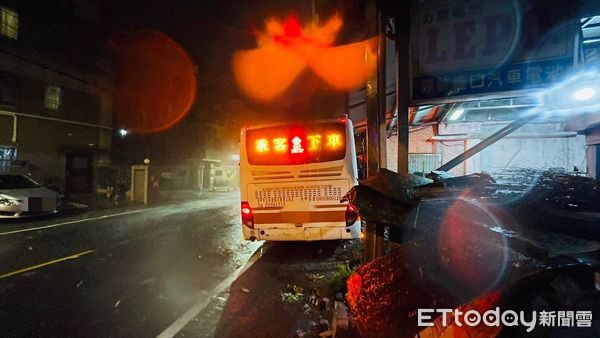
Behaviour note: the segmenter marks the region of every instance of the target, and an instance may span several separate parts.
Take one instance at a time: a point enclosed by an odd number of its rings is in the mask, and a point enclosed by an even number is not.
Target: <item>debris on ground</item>
[[[303,330],[297,329],[295,333],[294,338],[303,338],[307,336],[308,334],[309,333]]]
[[[319,328],[320,332],[326,332],[330,330],[330,325],[328,320],[324,318],[320,318],[319,323]]]
[[[356,267],[350,267],[350,265],[346,263],[347,264],[339,264],[336,270],[331,279],[331,284],[334,288],[338,290],[345,291],[346,287],[346,281],[355,271]]]
[[[250,293],[250,290],[246,288],[243,287],[241,288],[242,292],[246,293]]]
[[[287,292],[289,291],[283,292],[282,290],[281,295],[281,301],[283,302],[294,303],[298,303],[303,301],[305,295],[301,293]]]
[[[317,273],[310,273],[306,275],[307,279],[313,282],[315,282],[319,281],[325,277],[325,275]]]
[[[321,310],[325,309],[329,303],[329,298],[325,297],[321,297],[318,289],[305,289],[296,285],[287,285],[286,290],[280,292],[281,296],[281,302],[296,303],[304,302],[306,306],[314,306],[316,309]]]
[[[293,303],[298,303],[303,302],[306,296],[303,292],[305,290],[295,285],[288,285],[286,289],[286,291],[281,291],[281,300],[282,302]]]
[[[322,332],[318,335],[321,337],[325,338],[330,337],[334,337],[334,333],[330,330]]]
[[[300,327],[296,329],[293,337],[298,338],[319,338],[334,337],[334,333],[331,329],[328,320],[321,317],[317,322],[313,320],[309,320],[301,323]]]
[[[232,249],[231,249],[227,247],[222,246],[218,246],[217,251],[219,255],[224,257],[228,257],[232,256]]]
[[[121,300],[118,300],[115,304],[114,306],[115,308],[119,306],[121,302]]]
[[[600,185],[599,181],[589,177],[563,173],[558,173],[551,171],[546,171],[540,177],[529,194],[538,202],[548,202],[560,208],[575,211],[581,211],[600,212],[600,203],[597,202],[600,198]]]
[[[334,333],[337,329],[346,330],[349,328],[348,307],[342,302],[336,301],[334,305],[333,318],[332,322]]]
[[[525,285],[524,293],[534,295],[537,289],[531,290],[526,287],[540,284],[523,282],[525,276],[538,276],[574,266],[583,269],[594,259],[591,251],[580,253],[570,261],[564,257],[552,259],[548,248],[535,246],[551,242],[538,237],[533,238],[518,234],[534,233],[534,227],[542,227],[546,231],[557,223],[547,211],[600,212],[600,184],[595,180],[574,174],[548,170],[515,174],[516,179],[496,178],[484,173],[454,178],[440,175],[434,183],[418,186],[409,185],[406,189],[422,200],[416,203],[397,198],[367,185],[355,187],[354,195],[346,196],[358,206],[361,216],[368,221],[388,226],[402,235],[395,238],[400,246],[387,255],[376,259],[360,267],[347,281],[347,301],[352,311],[351,324],[356,324],[363,336],[376,337],[399,336],[413,336],[419,332],[415,317],[418,308],[453,308],[472,305],[476,300],[496,299],[491,292]],[[560,230],[570,234],[589,229],[592,222],[585,219]],[[565,287],[561,294],[575,294],[571,289]],[[394,186],[392,181],[382,186]],[[411,196],[401,190],[400,195]],[[507,296],[502,300],[514,301]],[[333,326],[337,328],[338,322],[334,321]],[[448,198],[431,198],[441,196]]]
[[[308,315],[310,312],[311,308],[309,304],[305,303],[302,309],[303,313],[306,315]]]
[[[265,333],[272,337],[295,337],[312,338],[333,337],[333,311],[335,295],[339,292],[342,299],[344,291],[332,287],[331,280],[338,270],[338,265],[346,265],[353,268],[356,264],[352,259],[351,251],[361,252],[363,242],[357,240],[290,243],[275,244],[267,251],[257,250],[256,256],[262,253],[265,259],[260,260],[247,269],[231,286],[232,291],[222,311],[214,336],[241,337],[251,331],[262,332],[264,325],[252,319],[262,316],[269,319],[269,330]],[[270,264],[272,258],[285,257],[286,262],[284,266]],[[245,294],[239,290],[242,286],[252,290],[251,294]],[[239,317],[239,313],[244,313],[243,319]]]

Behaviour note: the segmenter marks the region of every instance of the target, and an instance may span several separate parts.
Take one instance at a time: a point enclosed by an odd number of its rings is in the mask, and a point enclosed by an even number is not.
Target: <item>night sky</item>
[[[309,111],[323,111],[326,115],[330,110],[320,110],[313,104],[318,100],[293,90],[317,83],[317,79],[310,75],[303,75],[289,91],[277,100],[266,105],[257,103],[245,97],[236,84],[232,73],[231,60],[233,53],[241,49],[251,49],[256,47],[256,31],[264,29],[265,19],[273,17],[284,18],[290,15],[297,15],[302,22],[308,22],[311,17],[311,1],[238,0],[228,1],[202,1],[114,0],[109,2],[102,2],[102,25],[107,28],[107,49],[110,55],[110,44],[125,34],[148,29],[154,29],[166,34],[183,47],[197,68],[197,91],[195,101],[185,118],[168,130],[150,134],[129,135],[126,141],[116,138],[115,146],[137,149],[115,157],[116,162],[136,162],[147,155],[161,163],[175,163],[187,158],[196,157],[203,138],[202,122],[213,122],[231,127],[231,141],[238,142],[239,128],[244,125],[310,117]],[[332,94],[325,91],[326,96]]]
[[[228,1],[173,1],[168,2],[153,0],[135,1],[131,0],[119,1],[114,0],[104,8],[106,25],[114,38],[126,32],[144,29],[156,29],[168,35],[176,41],[189,53],[197,67],[198,75],[198,91],[197,100],[188,118],[204,119],[229,110],[230,106],[235,108],[240,107],[256,109],[268,109],[272,107],[254,107],[254,103],[245,99],[235,83],[231,71],[231,57],[236,50],[256,48],[255,31],[263,29],[265,19],[272,17],[283,18],[295,13],[304,23],[310,19],[310,1],[286,1],[260,0],[242,1],[238,0]],[[256,117],[254,112],[245,109],[227,117],[244,122],[253,122]],[[290,108],[289,102],[293,95],[273,104],[278,111],[283,106],[293,114],[298,108]]]
[[[346,113],[347,93],[333,90],[310,70],[303,71],[287,90],[274,100],[267,103],[254,101],[243,94],[235,81],[232,71],[232,56],[236,51],[257,48],[257,32],[264,30],[266,20],[272,18],[283,20],[294,14],[302,25],[307,25],[312,17],[311,0],[278,1],[274,0],[191,1],[125,0],[102,1],[102,21],[107,31],[107,47],[124,34],[147,29],[154,29],[166,34],[182,46],[192,59],[197,71],[197,91],[195,101],[185,118],[168,130],[157,133],[128,136],[128,142],[133,143],[132,148],[141,150],[129,152],[140,156],[149,156],[165,163],[177,162],[181,159],[198,157],[197,150],[204,134],[201,123],[208,122],[229,126],[232,141],[239,142],[239,127],[264,123],[338,117]],[[351,0],[334,0],[320,3],[329,5],[319,9],[321,22],[327,19],[330,14],[341,9],[354,9],[353,13],[365,13],[353,7],[355,2]],[[366,37],[354,34],[361,29],[348,34],[347,29],[362,21],[342,13],[346,20],[339,37],[337,43],[352,42],[352,38],[361,39]],[[114,159],[118,162],[131,162],[139,159]],[[117,138],[115,146],[119,147],[121,140]]]

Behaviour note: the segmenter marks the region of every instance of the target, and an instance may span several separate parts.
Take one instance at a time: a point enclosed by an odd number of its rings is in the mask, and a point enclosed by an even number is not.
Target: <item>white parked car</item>
[[[16,218],[33,216],[56,213],[60,210],[61,204],[61,197],[59,193],[44,187],[25,175],[0,173],[0,218]]]

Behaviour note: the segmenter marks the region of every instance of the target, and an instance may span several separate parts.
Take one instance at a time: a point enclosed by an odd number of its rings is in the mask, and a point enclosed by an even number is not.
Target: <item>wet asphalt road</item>
[[[24,222],[0,222],[0,319],[0,336],[115,336],[146,337],[158,335],[184,314],[205,293],[212,289],[247,261],[260,244],[242,241],[239,223],[239,194],[234,192],[211,194],[204,199],[151,208],[133,207],[65,215]],[[49,225],[57,226],[41,229],[34,229]],[[55,262],[66,257],[73,258]]]

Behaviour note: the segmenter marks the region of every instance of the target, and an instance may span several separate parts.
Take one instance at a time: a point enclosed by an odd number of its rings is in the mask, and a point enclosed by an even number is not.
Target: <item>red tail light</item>
[[[358,219],[359,215],[358,210],[355,205],[349,204],[348,204],[345,212],[345,216],[346,226],[350,226],[354,224]]]
[[[243,224],[249,227],[250,228],[254,228],[253,212],[248,202],[241,202],[241,215]]]

